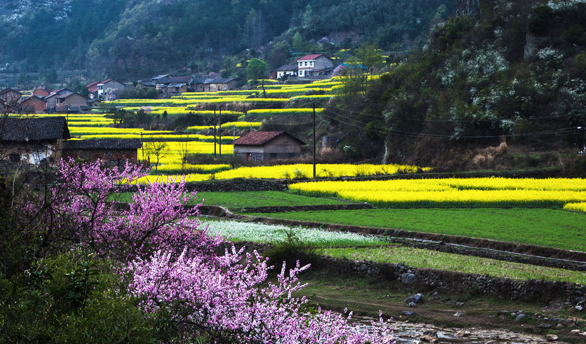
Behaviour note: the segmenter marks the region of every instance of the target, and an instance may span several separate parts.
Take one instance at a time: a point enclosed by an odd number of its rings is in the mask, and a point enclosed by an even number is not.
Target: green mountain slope
[[[577,128],[586,126],[586,4],[583,0],[571,1],[495,1],[481,0],[472,15],[460,15],[435,28],[427,45],[419,52],[371,85],[361,102],[360,95],[349,96],[331,109],[332,122],[338,123],[340,132],[355,132],[345,140],[349,150],[361,157],[381,157],[386,148],[387,159],[430,165],[451,165],[462,169],[475,155],[464,157],[469,147],[496,147],[503,141],[510,146],[520,144],[531,150],[555,150],[570,148],[577,152],[583,144],[584,131]]]
[[[411,48],[426,39],[431,24],[441,21],[454,12],[456,0],[335,0],[150,0],[56,0],[22,1],[8,0],[0,5],[0,67],[10,71],[33,72],[42,69],[85,69],[95,74],[104,73],[121,79],[168,71],[173,69],[197,72],[208,72],[226,68],[223,62],[226,57],[239,54],[248,49],[255,49],[257,56],[269,55],[276,45],[278,53],[273,52],[274,64],[296,55],[317,50],[328,52],[357,45],[362,41],[375,42],[384,49],[402,50]]]

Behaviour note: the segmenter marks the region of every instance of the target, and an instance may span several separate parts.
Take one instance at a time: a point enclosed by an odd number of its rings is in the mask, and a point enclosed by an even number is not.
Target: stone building
[[[301,154],[301,146],[306,143],[283,131],[256,131],[245,134],[233,142],[233,155],[240,157],[246,161],[254,161],[258,162],[263,160],[274,159],[286,159],[299,157]]]

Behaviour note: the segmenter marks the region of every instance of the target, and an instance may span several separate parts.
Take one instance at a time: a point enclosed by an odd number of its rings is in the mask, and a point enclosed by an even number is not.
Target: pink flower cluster
[[[159,249],[173,251],[178,255],[186,246],[189,250],[210,253],[224,239],[217,237],[207,237],[205,230],[198,229],[199,205],[192,207],[184,206],[187,202],[195,197],[195,192],[187,192],[184,182],[155,183],[139,186],[133,196],[133,202],[125,208],[114,202],[116,193],[134,188],[130,183],[144,175],[139,167],[128,164],[123,168],[106,168],[101,162],[81,163],[70,160],[62,160],[57,170],[57,180],[50,190],[48,198],[39,197],[28,203],[25,208],[25,218],[35,218],[41,225],[28,227],[35,228],[43,227],[42,234],[46,242],[66,242],[91,248],[99,254],[121,260],[128,260],[138,257],[147,257],[154,251]]]
[[[233,247],[222,254],[215,253],[225,240],[221,237],[208,237],[205,230],[200,228],[198,222],[199,206],[189,207],[184,205],[195,197],[195,192],[187,192],[185,182],[153,183],[134,189],[133,202],[124,208],[114,202],[116,193],[134,188],[130,183],[143,175],[138,167],[127,164],[123,169],[107,168],[102,163],[79,163],[72,160],[63,160],[58,168],[56,181],[46,194],[26,203],[24,220],[29,221],[29,230],[33,230],[41,239],[40,247],[45,247],[45,243],[59,242],[95,251],[100,255],[129,263],[123,275],[130,276],[129,292],[143,299],[142,307],[149,313],[164,309],[171,319],[186,332],[181,334],[187,338],[207,337],[222,343],[395,343],[389,325],[381,319],[368,328],[358,328],[349,323],[350,317],[328,311],[310,312],[306,297],[295,298],[291,294],[303,288],[296,276],[309,267],[296,265],[286,277],[284,265],[276,283],[266,282],[270,268],[266,260],[257,253],[247,255]]]
[[[232,246],[232,250],[211,260],[198,254],[189,256],[185,252],[175,259],[172,254],[159,251],[147,260],[138,259],[131,264],[130,269],[134,276],[130,286],[136,296],[143,297],[145,310],[153,312],[164,308],[174,315],[173,321],[185,326],[190,335],[209,334],[222,343],[313,343],[317,344],[352,343],[394,343],[392,331],[387,323],[380,318],[378,322],[372,322],[370,328],[359,328],[349,323],[351,313],[346,317],[338,313],[318,309],[317,313],[310,313],[306,297],[296,298],[291,293],[303,288],[297,277],[298,273],[309,268],[297,266],[289,271],[288,277],[284,264],[276,283],[267,282],[269,267],[266,259],[256,253],[243,255],[243,250],[237,252]]]

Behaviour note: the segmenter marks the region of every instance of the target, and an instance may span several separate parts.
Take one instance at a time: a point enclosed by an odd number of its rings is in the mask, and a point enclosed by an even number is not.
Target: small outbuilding
[[[204,92],[212,92],[232,90],[236,88],[237,80],[234,78],[218,78],[216,79],[206,79],[204,82]]]
[[[137,162],[137,150],[142,147],[141,139],[101,139],[97,140],[71,140],[64,143],[62,153],[64,157],[78,158],[93,161],[99,159],[111,166],[123,166],[127,160],[135,165]]]
[[[307,144],[286,132],[282,131],[254,131],[246,134],[237,139],[233,143],[233,155],[241,158],[246,161],[253,161],[258,162],[263,160],[276,159],[287,159],[299,157],[301,154],[301,146]]]
[[[281,79],[285,77],[297,77],[298,75],[298,65],[296,64],[294,64],[289,65],[284,65],[280,67],[275,70],[276,74],[276,78]]]
[[[33,165],[39,165],[44,162],[51,162],[61,157],[61,149],[64,141],[70,138],[70,135],[65,117],[42,118],[17,118],[5,117],[0,120],[0,157],[5,160],[15,164],[21,162]]]

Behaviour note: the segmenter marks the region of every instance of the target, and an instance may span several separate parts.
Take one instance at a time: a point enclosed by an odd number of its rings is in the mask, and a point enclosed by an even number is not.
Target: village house
[[[306,143],[283,131],[252,131],[233,141],[233,156],[242,158],[245,161],[251,161],[258,162],[271,159],[287,159],[299,157],[301,154],[301,146]]]
[[[20,110],[21,113],[30,114],[35,113],[39,114],[45,112],[47,108],[47,101],[41,96],[33,95],[23,99],[21,103]]]
[[[204,89],[205,79],[194,79],[193,83],[194,91],[197,92],[204,92]]]
[[[217,78],[215,79],[206,79],[204,82],[204,92],[212,92],[232,90],[236,88],[237,79],[233,78]]]
[[[172,75],[170,74],[163,74],[154,77],[150,79],[150,82],[156,85],[160,83],[160,81],[167,78],[172,77]]]
[[[0,92],[0,111],[1,113],[17,111],[18,110],[19,102],[22,96],[20,92],[10,88],[6,88]]]
[[[285,77],[297,77],[298,75],[298,67],[297,63],[292,65],[284,65],[280,67],[275,70],[277,79],[282,79]]]
[[[113,79],[106,79],[108,80],[94,82],[87,85],[86,86],[90,94],[90,99],[109,100],[115,100],[117,92],[126,88],[126,85],[123,83]]]
[[[47,111],[52,112],[78,112],[87,110],[87,102],[86,98],[66,88],[55,91],[44,99],[47,101]]]
[[[44,88],[38,88],[34,90],[32,94],[33,95],[40,97],[47,97],[51,94],[52,90]]]
[[[169,76],[171,77],[163,78],[159,79],[156,85],[157,88],[162,95],[162,96],[167,97],[175,96],[190,91],[194,91],[193,78],[189,76]]]
[[[297,60],[298,74],[299,77],[327,77],[331,76],[334,66],[333,60],[326,56],[322,54],[314,54],[312,55],[307,55]]]
[[[151,88],[156,88],[156,84],[150,81],[139,80],[137,83],[136,87]]]
[[[70,157],[74,159],[80,158],[92,161],[99,159],[103,161],[108,165],[113,166],[123,166],[127,160],[131,163],[137,164],[137,150],[143,147],[140,139],[100,139],[98,140],[76,140],[68,141],[63,144],[63,149],[62,153],[63,157]]]
[[[5,117],[0,120],[0,159],[13,164],[20,163],[27,163],[33,165],[39,165],[45,162],[50,163],[61,157],[61,150],[64,140],[70,139],[70,135],[65,117],[40,118],[19,118]]]

